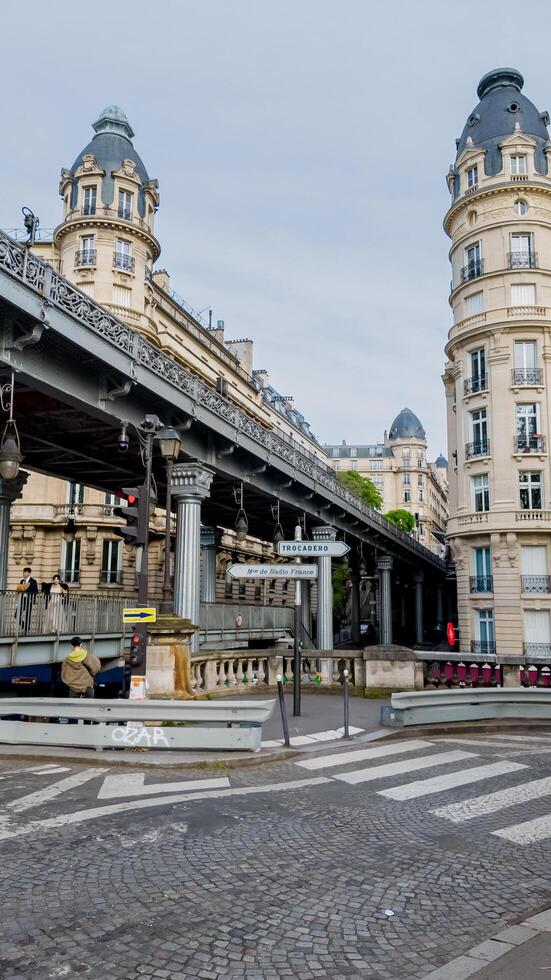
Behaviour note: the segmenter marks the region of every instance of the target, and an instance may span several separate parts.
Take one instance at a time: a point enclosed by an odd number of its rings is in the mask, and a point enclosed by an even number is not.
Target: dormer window
[[[523,175],[527,174],[527,155],[511,155],[511,175]]]
[[[467,170],[467,186],[470,188],[476,186],[478,182],[478,168],[476,164]]]
[[[118,218],[130,221],[132,217],[132,195],[130,192],[123,190],[119,190],[118,199]]]
[[[88,186],[83,189],[83,202],[82,211],[83,215],[95,215],[96,211],[96,186]]]

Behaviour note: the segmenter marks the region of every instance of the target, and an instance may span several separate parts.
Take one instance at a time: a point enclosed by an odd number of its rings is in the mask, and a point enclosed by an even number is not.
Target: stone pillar
[[[419,645],[423,643],[424,634],[423,623],[423,584],[424,576],[422,571],[417,571],[414,576],[415,586],[415,624],[416,644]]]
[[[380,587],[380,642],[384,645],[391,645],[393,641],[392,618],[391,572],[393,565],[393,558],[388,555],[383,555],[378,559],[377,568],[379,573]]]
[[[174,464],[172,478],[172,494],[177,506],[177,522],[175,556],[174,593],[174,609],[175,615],[189,619],[194,626],[199,627],[200,603],[200,531],[201,503],[210,494],[210,487],[214,474],[210,469],[195,461]],[[197,652],[199,644],[198,631],[191,639],[191,655]]]
[[[351,639],[353,643],[359,646],[361,642],[360,602],[360,577],[359,573],[355,571],[351,577]]]
[[[317,645],[320,650],[333,650],[333,593],[331,569],[331,557],[318,557],[318,598],[317,621]],[[322,526],[312,529],[312,536],[314,541],[335,541],[337,532],[332,527]]]
[[[200,531],[201,563],[201,579],[200,598],[202,602],[216,602],[216,551],[217,537],[216,528],[211,526],[201,526]]]
[[[22,495],[22,490],[28,479],[29,474],[22,470],[14,480],[6,481],[0,478],[0,590],[7,590],[7,585],[10,521],[11,503]]]

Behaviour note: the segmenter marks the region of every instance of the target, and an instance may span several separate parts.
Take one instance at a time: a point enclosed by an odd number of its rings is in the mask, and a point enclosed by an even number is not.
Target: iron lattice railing
[[[123,634],[123,607],[135,605],[135,599],[126,597],[78,594],[58,595],[53,596],[43,593],[31,595],[25,592],[5,591],[0,593],[0,637],[60,635],[68,636],[77,635],[94,636],[100,634]]]
[[[484,655],[496,653],[496,645],[495,641],[489,641],[473,640],[471,643],[471,652],[475,654],[480,654]]]
[[[543,384],[543,370],[540,368],[514,368],[512,371],[512,384],[520,386],[539,386]]]
[[[470,589],[471,593],[489,593],[493,592],[493,576],[470,576]]]
[[[479,392],[488,390],[488,382],[487,375],[486,374],[479,376],[475,376],[464,380],[464,394],[473,394]]]
[[[489,439],[481,439],[465,445],[465,455],[466,459],[489,455],[490,449],[490,443]]]
[[[545,594],[551,592],[551,576],[547,575],[521,575],[521,584],[522,592],[529,593]]]

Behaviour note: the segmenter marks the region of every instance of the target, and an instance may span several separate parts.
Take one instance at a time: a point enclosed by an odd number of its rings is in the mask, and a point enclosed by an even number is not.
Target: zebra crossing
[[[405,803],[427,798],[428,812],[434,817],[459,826],[475,819],[494,818],[488,833],[503,840],[523,846],[551,839],[551,777],[525,778],[530,774],[529,755],[551,750],[551,736],[490,735],[485,738],[457,738],[413,739],[409,742],[396,741],[297,761],[294,765],[302,769],[321,771],[329,770],[328,777],[360,788],[364,784],[374,784],[376,795],[397,803]],[[508,823],[507,819],[517,807],[516,817],[521,817],[523,805],[549,797],[549,812],[532,818]],[[483,792],[439,805],[438,795],[476,785]],[[510,785],[488,792],[490,781],[504,776]],[[496,814],[498,819],[503,810],[505,825],[494,829]],[[481,746],[487,750],[485,759],[481,758]],[[489,761],[488,752],[498,758]],[[525,761],[517,761],[522,751]],[[510,749],[511,759],[503,757]],[[384,781],[392,783],[378,787]],[[470,746],[471,752],[462,746]],[[463,747],[454,748],[454,743]]]

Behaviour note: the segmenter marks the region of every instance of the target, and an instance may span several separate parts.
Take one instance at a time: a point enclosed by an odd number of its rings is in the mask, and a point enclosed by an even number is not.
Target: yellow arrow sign
[[[157,611],[155,607],[140,607],[136,608],[123,608],[123,623],[148,623],[156,622],[157,615]]]

